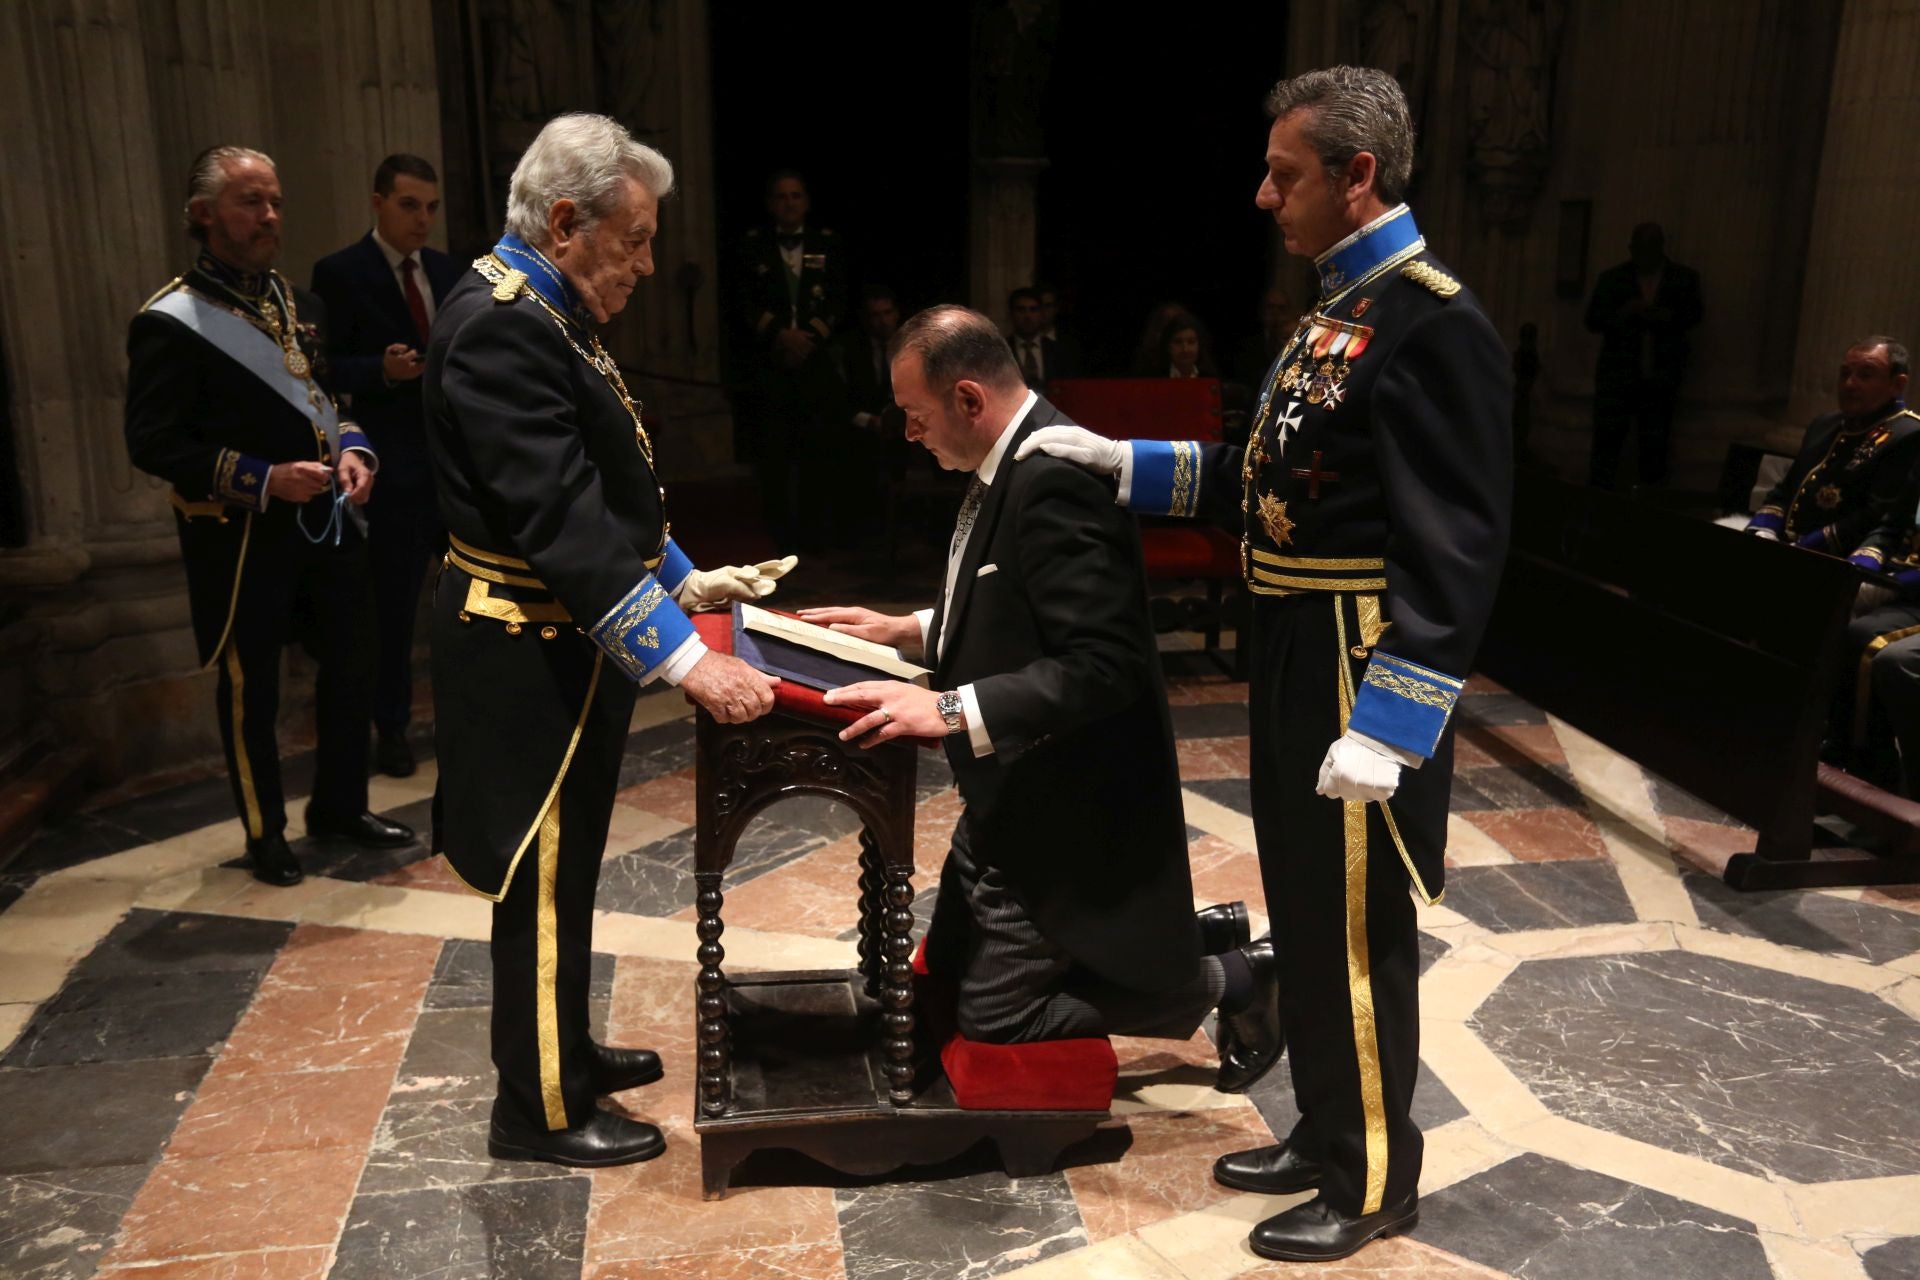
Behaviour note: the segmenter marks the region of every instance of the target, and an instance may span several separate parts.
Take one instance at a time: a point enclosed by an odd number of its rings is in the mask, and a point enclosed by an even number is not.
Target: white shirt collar
[[[416,261],[416,267],[420,265],[417,259],[417,252],[412,254],[403,254],[383,239],[375,225],[371,233],[374,240],[388,262],[391,270],[399,272],[401,261],[411,259]]]
[[[1314,260],[1316,264],[1324,263],[1338,253],[1386,223],[1408,212],[1408,207],[1404,202],[1394,206],[1349,235],[1319,255]]]
[[[1026,419],[1037,402],[1037,393],[1029,389],[1020,407],[1000,434],[984,460],[975,472],[983,485],[990,486],[993,482],[998,468],[1016,430]]]

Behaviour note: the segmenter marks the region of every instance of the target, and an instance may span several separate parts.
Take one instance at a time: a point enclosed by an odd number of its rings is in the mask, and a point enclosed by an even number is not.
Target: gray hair
[[[206,149],[196,157],[191,167],[186,199],[182,212],[183,226],[188,236],[204,242],[207,233],[194,218],[193,207],[197,201],[217,199],[230,179],[230,165],[251,161],[262,163],[277,172],[277,167],[271,157],[258,150],[238,145],[218,145]]]
[[[889,341],[887,354],[890,361],[908,350],[921,356],[923,375],[930,389],[946,392],[964,378],[1007,390],[1021,384],[1023,378],[1007,341],[993,321],[978,311],[956,304],[942,304],[922,310],[908,319]]]
[[[1905,345],[1893,337],[1882,334],[1873,334],[1851,344],[1847,351],[1869,351],[1885,347],[1891,375],[1898,376],[1910,373],[1910,352]]]
[[[548,214],[554,204],[563,199],[572,201],[580,212],[584,231],[618,208],[625,178],[637,180],[658,200],[664,200],[673,191],[674,175],[670,162],[657,150],[634,140],[626,128],[607,116],[574,112],[554,118],[539,133],[518,162],[512,175],[505,219],[506,230],[533,245],[544,247],[548,240]]]
[[[1375,191],[1387,205],[1402,203],[1411,177],[1415,133],[1405,96],[1397,80],[1388,72],[1374,68],[1342,65],[1310,71],[1277,83],[1266,100],[1267,114],[1276,121],[1296,111],[1308,111],[1302,122],[1303,135],[1331,176],[1337,176],[1358,153],[1367,152],[1376,157]]]

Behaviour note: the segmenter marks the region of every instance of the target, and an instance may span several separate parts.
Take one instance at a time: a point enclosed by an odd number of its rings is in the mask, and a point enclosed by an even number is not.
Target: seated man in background
[[[1245,916],[1232,908],[1209,910],[1196,928],[1176,756],[1156,645],[1148,618],[1142,553],[1131,519],[1114,504],[1112,484],[1045,455],[1016,461],[1017,441],[1064,416],[1026,386],[1014,353],[986,317],[965,307],[941,305],[910,318],[890,344],[892,384],[910,439],[925,445],[945,468],[974,473],[950,544],[945,589],[934,610],[893,617],[860,608],[811,609],[802,617],[881,644],[924,647],[937,691],[889,680],[855,684],[827,693],[828,702],[872,709],[840,735],[869,746],[901,737],[942,737],[966,809],[956,825],[927,942],[928,969],[958,978],[958,1029],[969,1039],[1003,1043],[1121,1034],[1187,1039],[1215,1006],[1221,1010],[1220,1088],[1245,1089],[1275,1064],[1281,1048],[1272,942],[1247,943]]]
[[[1898,522],[1887,524],[1901,500],[1920,451],[1920,416],[1907,409],[1901,398],[1908,382],[1909,352],[1899,341],[1877,334],[1854,344],[1843,356],[1836,394],[1838,412],[1817,418],[1808,428],[1798,457],[1747,524],[1748,533],[1836,556],[1857,558],[1866,567],[1877,568],[1887,559],[1892,544],[1876,540],[1876,530],[1888,538],[1898,533]]]

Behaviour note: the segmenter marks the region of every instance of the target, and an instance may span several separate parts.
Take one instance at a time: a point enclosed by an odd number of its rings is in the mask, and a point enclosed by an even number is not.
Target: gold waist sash
[[[1380,592],[1386,589],[1384,557],[1339,558],[1282,555],[1242,543],[1243,576],[1250,591],[1260,595],[1287,595],[1305,592]]]

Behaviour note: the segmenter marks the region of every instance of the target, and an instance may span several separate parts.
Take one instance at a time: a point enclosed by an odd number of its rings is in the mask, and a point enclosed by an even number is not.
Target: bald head
[[[1027,390],[1005,339],[987,316],[964,306],[942,305],[915,314],[895,334],[888,346],[895,400],[906,415],[906,437],[924,445],[946,469],[976,470],[1026,398]]]

